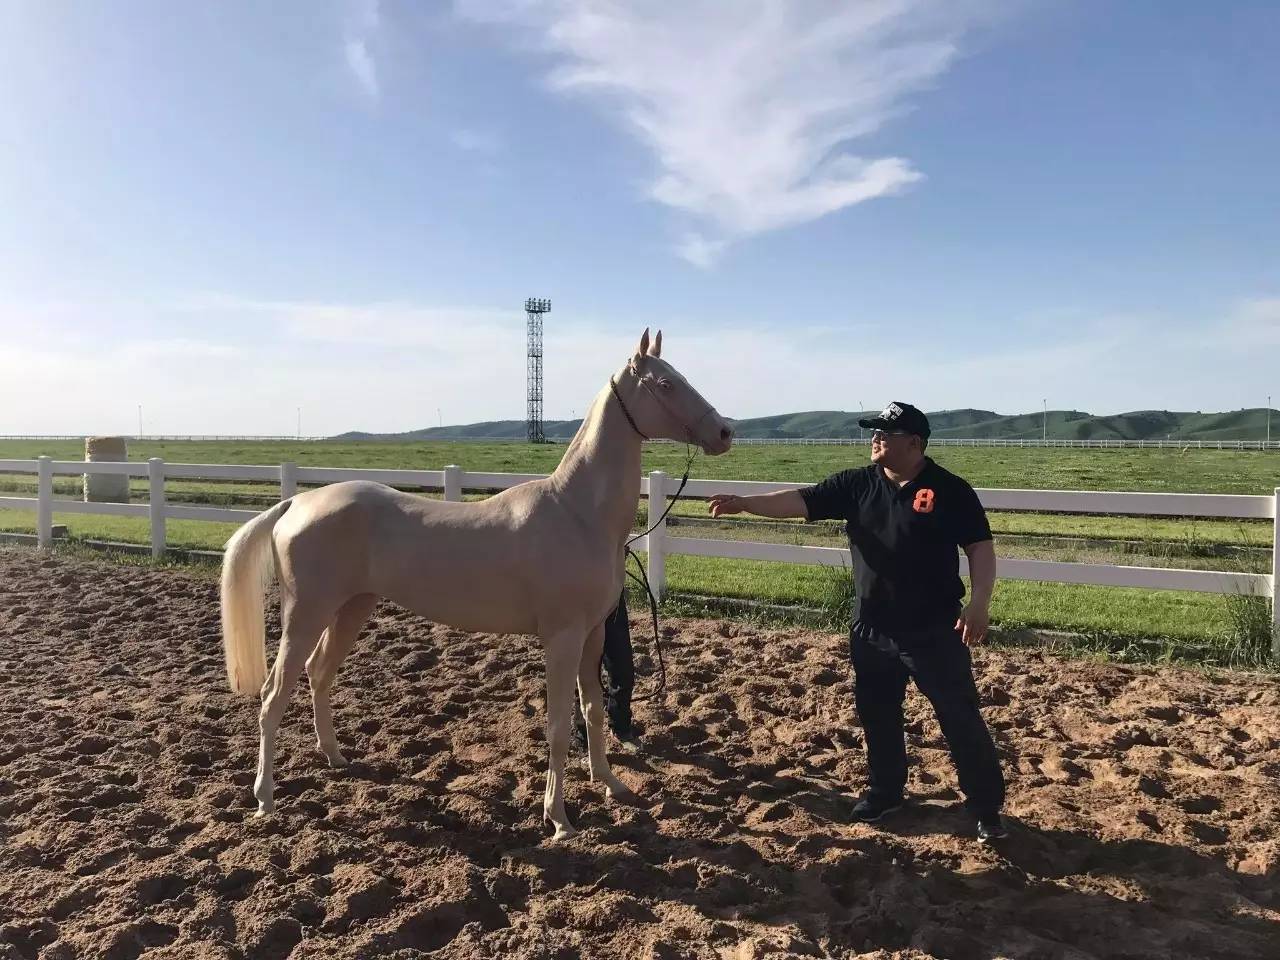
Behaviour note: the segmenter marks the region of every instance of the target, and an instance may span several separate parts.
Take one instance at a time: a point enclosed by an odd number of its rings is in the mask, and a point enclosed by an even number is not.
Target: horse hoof
[[[544,812],[543,820],[543,824],[549,824],[555,827],[555,832],[552,840],[557,841],[569,839],[577,835],[579,831],[571,825],[567,824],[556,824],[552,821],[550,816]]]
[[[613,777],[613,782],[607,784],[605,792],[608,799],[625,804],[634,805],[639,805],[639,798],[632,790],[619,780]]]
[[[606,788],[606,795],[608,799],[624,804],[631,805],[639,805],[640,801],[638,796],[631,790],[625,786],[620,788]]]
[[[349,762],[341,752],[336,750],[331,753],[326,751],[321,747],[319,751],[324,755],[330,768],[335,769],[341,769],[348,766]]]
[[[253,816],[256,818],[262,818],[270,815],[273,811],[273,804],[260,803],[258,809]]]

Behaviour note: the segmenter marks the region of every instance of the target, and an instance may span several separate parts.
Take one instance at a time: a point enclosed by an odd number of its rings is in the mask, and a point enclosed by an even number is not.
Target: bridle
[[[696,430],[707,416],[714,412],[714,407],[708,403],[702,414],[690,425],[686,424],[678,417],[660,394],[652,388],[644,377],[638,375],[634,367],[627,367],[636,377],[637,384],[648,391],[654,400],[659,403],[676,422],[682,426],[687,436],[686,444],[692,442],[696,434]],[[636,434],[646,441],[653,440],[640,430],[622,398],[612,374],[609,381],[612,392],[628,422]]]

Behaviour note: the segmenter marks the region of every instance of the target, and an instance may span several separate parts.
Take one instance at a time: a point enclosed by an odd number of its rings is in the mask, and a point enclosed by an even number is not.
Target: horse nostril
[[[731,439],[733,435],[733,430],[729,427],[724,427],[721,431],[721,439],[727,441]]]

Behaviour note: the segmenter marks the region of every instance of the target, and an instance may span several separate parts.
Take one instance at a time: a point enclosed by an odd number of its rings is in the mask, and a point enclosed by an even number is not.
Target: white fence
[[[932,446],[1045,448],[1106,449],[1280,450],[1280,440],[1188,440],[1166,439],[1049,439],[1027,438],[951,438],[937,437],[930,440]],[[132,441],[182,441],[201,442],[216,441],[281,442],[361,442],[357,441],[337,441],[333,438],[314,436],[198,435],[147,435],[128,437]],[[735,445],[813,445],[865,446],[870,443],[869,437],[805,438],[766,438],[734,437]],[[432,442],[489,443],[527,443],[527,437],[451,437],[429,438]],[[0,435],[0,440],[19,440],[80,441],[84,435]],[[548,442],[567,445],[570,437],[553,437]]]
[[[201,442],[241,441],[264,442],[315,442],[335,439],[330,437],[293,435],[211,435],[167,434],[135,435],[112,434],[112,436],[123,436],[131,442],[162,442],[166,441]],[[84,442],[85,433],[67,435],[0,435],[0,440],[45,441],[71,441]]]
[[[1280,450],[1280,440],[1187,440],[1165,439],[1050,439],[1028,438],[954,438],[934,437],[929,440],[929,446],[1044,448],[1113,449]],[[863,445],[869,445],[870,438],[750,438],[734,437],[734,445]]]
[[[152,553],[157,558],[165,553],[167,519],[245,522],[260,511],[166,504],[166,479],[191,478],[279,482],[281,499],[295,495],[299,483],[320,484],[350,480],[370,480],[397,486],[442,490],[446,500],[461,500],[464,489],[505,489],[543,476],[536,474],[476,473],[453,465],[433,471],[387,469],[377,470],[304,467],[289,462],[278,466],[183,464],[151,459],[145,463],[58,461],[43,456],[37,460],[0,460],[0,472],[37,474],[37,498],[0,497],[0,509],[36,510],[39,546],[52,546],[53,512],[144,517],[150,520]],[[1000,560],[999,573],[1002,579],[1265,596],[1272,598],[1272,621],[1280,628],[1280,604],[1275,586],[1280,579],[1280,489],[1273,496],[1201,494],[979,489],[979,496],[986,509],[1069,513],[1271,520],[1273,533],[1272,574],[1265,574],[1012,559]],[[636,543],[636,549],[647,552],[648,576],[655,593],[661,596],[666,586],[665,557],[676,554],[844,567],[852,563],[848,549],[840,548],[669,536],[664,521]],[[124,474],[149,478],[148,504],[91,503],[53,498],[54,475]],[[701,499],[720,492],[753,495],[800,488],[805,484],[694,479],[684,488],[687,496]],[[649,517],[658,518],[665,508],[665,498],[675,493],[679,481],[655,470],[642,479],[642,494],[650,499]],[[961,557],[962,574],[968,567]]]

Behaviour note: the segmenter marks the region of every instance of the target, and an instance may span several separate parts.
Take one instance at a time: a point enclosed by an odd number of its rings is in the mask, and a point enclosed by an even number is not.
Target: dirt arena
[[[643,799],[639,808],[608,804],[575,761],[566,796],[582,835],[556,846],[540,823],[545,767],[541,652],[533,639],[459,634],[382,605],[340,675],[334,695],[336,728],[352,766],[330,772],[315,749],[305,685],[297,691],[281,731],[274,816],[252,817],[257,702],[231,696],[223,673],[215,582],[179,571],[136,568],[0,548],[0,959],[111,958],[621,957],[1280,958],[1280,690],[1270,679],[1065,661],[1036,652],[980,652],[976,664],[986,711],[1009,775],[1010,838],[993,850],[976,842],[929,707],[913,691],[908,705],[914,803],[881,829],[848,824],[848,808],[865,771],[842,636],[687,619],[668,622],[666,700],[638,705],[646,749],[631,757],[610,745],[616,771]],[[642,693],[653,676],[641,655]],[[637,646],[649,649],[637,617]]]

